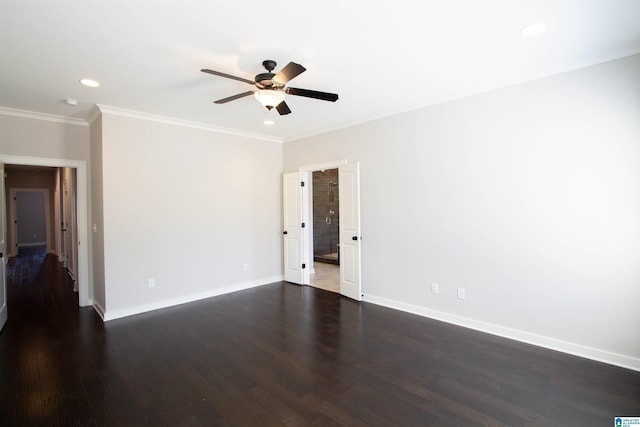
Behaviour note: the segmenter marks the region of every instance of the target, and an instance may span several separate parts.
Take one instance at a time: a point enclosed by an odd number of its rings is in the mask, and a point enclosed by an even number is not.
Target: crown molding
[[[83,119],[37,112],[1,107],[0,108],[0,115],[15,117],[32,119],[80,126],[88,126],[88,123]]]
[[[97,104],[84,119],[69,117],[37,112],[1,107],[0,108],[0,115],[46,121],[81,126],[89,126],[103,113],[150,121],[184,127],[231,135],[266,141],[273,142],[282,143],[284,139],[277,137],[269,136],[261,134],[241,131],[233,129],[220,127],[204,123],[190,121],[125,109]]]
[[[195,129],[237,136],[244,137],[272,142],[282,143],[282,138],[255,133],[241,131],[233,129],[216,126],[204,123],[185,120],[142,112],[124,109],[120,108],[97,104],[99,111],[104,114],[108,114],[167,124]]]

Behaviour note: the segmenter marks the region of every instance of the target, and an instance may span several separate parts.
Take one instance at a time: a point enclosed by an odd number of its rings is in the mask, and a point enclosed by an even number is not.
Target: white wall
[[[105,320],[280,280],[282,276],[280,198],[282,162],[282,144],[256,140],[103,112],[101,145],[102,155],[94,154],[94,160],[102,159],[102,204],[103,208]],[[155,288],[148,288],[148,279],[155,279]]]
[[[102,116],[98,115],[91,123],[90,132],[91,158],[91,192],[92,196],[91,209],[91,216],[92,220],[90,224],[92,231],[92,240],[93,244],[91,254],[93,290],[93,297],[94,305],[100,314],[104,317],[106,303],[105,290],[104,247],[103,194],[102,189],[103,184],[102,171]]]
[[[363,291],[367,300],[640,370],[640,194],[640,55],[627,58],[284,144],[284,171],[295,171],[299,166],[345,158],[361,162],[362,254]],[[467,300],[456,300],[457,287],[466,288]],[[440,295],[430,294],[431,282],[440,283]]]
[[[89,161],[89,126],[69,124],[16,116],[6,115],[0,109],[0,154],[18,156]]]

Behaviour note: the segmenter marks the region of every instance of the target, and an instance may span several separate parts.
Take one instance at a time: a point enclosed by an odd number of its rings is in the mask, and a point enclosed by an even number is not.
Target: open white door
[[[6,222],[5,189],[5,185],[4,181],[5,175],[4,168],[4,164],[0,162],[0,276],[1,274],[0,283],[1,287],[0,292],[0,331],[3,328],[7,320],[6,275],[6,264],[7,260],[6,253]]]
[[[359,163],[350,163],[339,167],[339,194],[340,230],[340,294],[358,301],[362,300],[361,277],[361,249],[359,191]]]
[[[295,172],[283,174],[283,195],[284,229],[283,233],[284,241],[284,280],[293,283],[302,285],[309,284],[308,251],[307,245],[308,221],[308,172]]]

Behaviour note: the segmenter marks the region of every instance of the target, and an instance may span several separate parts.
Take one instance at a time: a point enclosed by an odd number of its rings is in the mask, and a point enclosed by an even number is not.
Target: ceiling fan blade
[[[201,72],[207,73],[227,78],[232,79],[243,82],[253,85],[255,85],[254,81],[224,73],[213,70],[207,69],[201,69]]]
[[[254,91],[248,91],[243,93],[242,93],[225,98],[214,101],[215,104],[222,104],[241,98],[254,94]]]
[[[338,94],[317,91],[305,89],[295,88],[289,87],[284,90],[287,94],[300,96],[312,98],[322,100],[334,102],[338,99]]]
[[[286,115],[291,113],[291,111],[285,101],[282,101],[281,103],[276,106],[276,109],[280,115]]]
[[[272,78],[273,80],[283,85],[300,74],[307,70],[300,64],[290,62]]]

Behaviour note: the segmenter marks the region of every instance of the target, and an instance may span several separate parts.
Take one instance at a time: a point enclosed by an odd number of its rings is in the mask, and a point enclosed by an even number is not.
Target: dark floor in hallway
[[[640,373],[582,359],[365,303],[357,303],[330,292],[282,282],[103,324],[92,308],[80,308],[70,280],[54,256],[48,256],[29,280],[14,275],[8,286],[9,321],[0,335],[0,426],[372,426],[609,426],[616,415],[640,415]]]
[[[38,273],[47,254],[46,250],[46,246],[35,246],[33,247],[27,247],[19,248],[18,252],[18,256],[9,258],[7,265],[7,281],[16,288],[27,286],[36,279]]]

